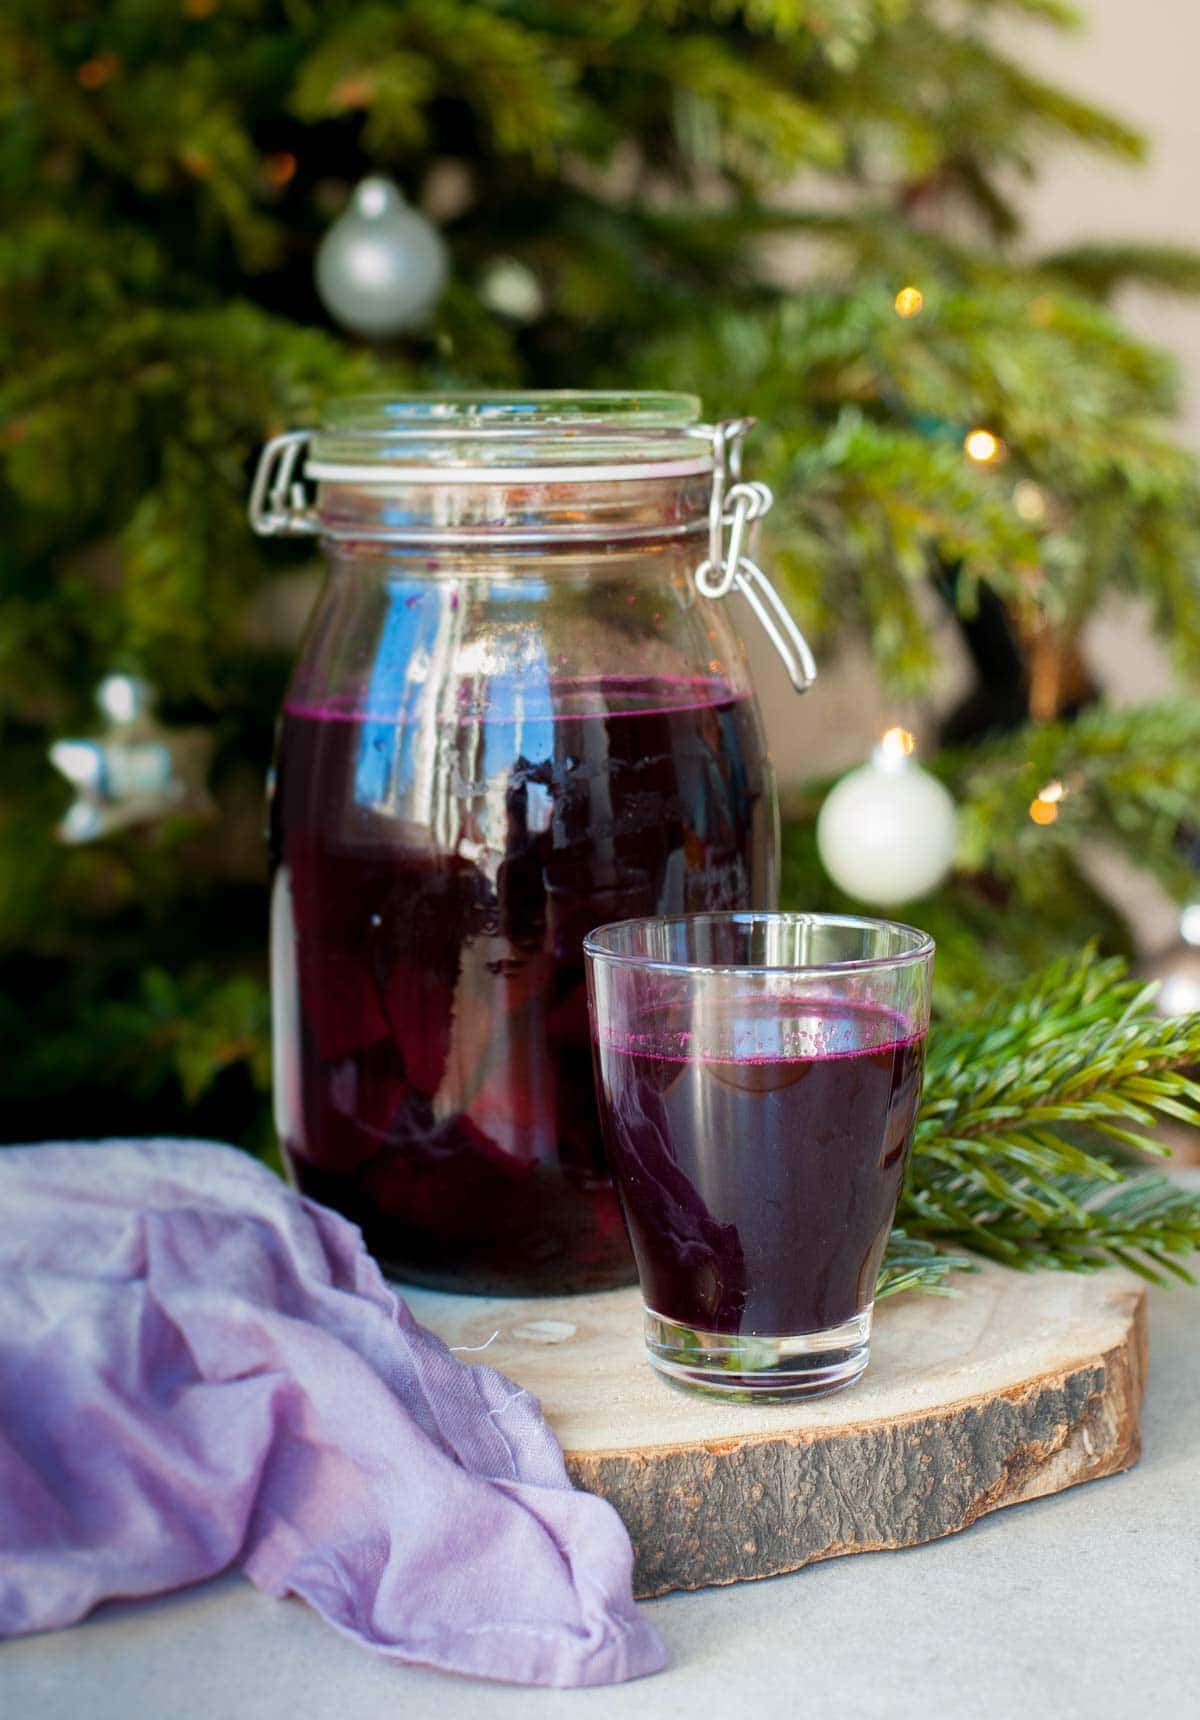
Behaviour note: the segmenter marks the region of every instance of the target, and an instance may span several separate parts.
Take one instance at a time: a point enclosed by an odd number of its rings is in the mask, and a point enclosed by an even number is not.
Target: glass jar
[[[330,566],[284,704],[271,800],[272,946],[276,1120],[286,1160],[298,1188],[352,1218],[389,1274],[439,1288],[511,1295],[598,1289],[633,1281],[632,1260],[605,1165],[594,1096],[581,939],[596,924],[646,914],[774,906],[778,821],[772,775],[743,650],[722,592],[741,588],[788,652],[798,685],[811,678],[811,661],[745,547],[770,494],[734,480],[742,426],[701,427],[692,396],[546,394],[352,400],[333,407],[320,431],[280,437],[265,450],[250,511],[264,534],[319,532]]]

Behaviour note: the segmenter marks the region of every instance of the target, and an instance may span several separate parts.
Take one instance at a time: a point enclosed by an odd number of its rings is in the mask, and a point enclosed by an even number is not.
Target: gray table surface
[[[670,1667],[657,1677],[625,1686],[583,1691],[528,1691],[388,1665],[339,1638],[300,1603],[267,1599],[233,1575],[159,1601],[110,1607],[72,1630],[10,1643],[0,1649],[0,1714],[7,1720],[416,1720],[674,1720],[675,1716],[802,1717],[806,1720],[926,1720],[941,1714],[980,1720],[1085,1720],[1200,1717],[1200,1294],[1181,1290],[1151,1295],[1151,1371],[1144,1420],[1145,1454],[1134,1471],[995,1514],[961,1535],[912,1550],[840,1558],[783,1578],[662,1598],[646,1607],[669,1645]]]

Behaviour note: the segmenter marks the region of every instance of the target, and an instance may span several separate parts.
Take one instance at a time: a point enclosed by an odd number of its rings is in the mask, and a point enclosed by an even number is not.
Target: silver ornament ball
[[[537,320],[545,311],[545,297],[537,275],[520,259],[509,257],[500,257],[493,260],[485,270],[480,283],[480,298],[489,309],[515,323],[529,323]]]
[[[448,271],[448,255],[442,236],[426,217],[407,203],[393,181],[374,175],[359,183],[349,205],[323,238],[316,255],[316,286],[329,314],[345,328],[370,338],[385,338],[422,326],[440,297]]]

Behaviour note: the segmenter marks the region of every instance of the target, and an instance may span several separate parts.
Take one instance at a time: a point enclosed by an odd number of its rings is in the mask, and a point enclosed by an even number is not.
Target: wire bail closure
[[[757,524],[773,506],[773,492],[765,483],[741,480],[742,440],[755,423],[753,417],[722,421],[712,429],[713,485],[709,517],[709,554],[694,572],[695,587],[706,599],[720,600],[736,589],[744,597],[780,656],[796,693],[810,689],[818,674],[811,649],[775,587],[748,553]]]
[[[811,649],[780,596],[751,555],[757,525],[773,505],[773,493],[765,483],[741,480],[742,441],[756,420],[746,417],[718,422],[707,434],[711,441],[713,468],[708,554],[694,571],[695,588],[707,600],[721,600],[735,590],[743,596],[778,652],[796,692],[805,692],[817,678],[817,668]],[[297,537],[317,534],[317,515],[306,486],[304,470],[312,432],[303,429],[276,436],[264,446],[254,478],[248,509],[252,529],[261,536]],[[457,533],[437,533],[443,541],[452,541]],[[413,532],[414,540],[427,535]]]
[[[250,523],[256,534],[263,536],[296,536],[315,535],[317,531],[316,515],[304,486],[302,468],[312,433],[308,430],[286,432],[270,440],[263,448],[254,477],[248,508]]]

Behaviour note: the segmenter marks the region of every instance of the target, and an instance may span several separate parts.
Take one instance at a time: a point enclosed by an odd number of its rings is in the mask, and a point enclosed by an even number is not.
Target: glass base
[[[872,1311],[871,1307],[837,1326],[816,1333],[762,1336],[708,1332],[671,1321],[646,1308],[644,1312],[646,1346],[651,1365],[672,1384],[697,1393],[747,1401],[770,1402],[825,1395],[849,1387],[861,1377],[868,1363]]]

